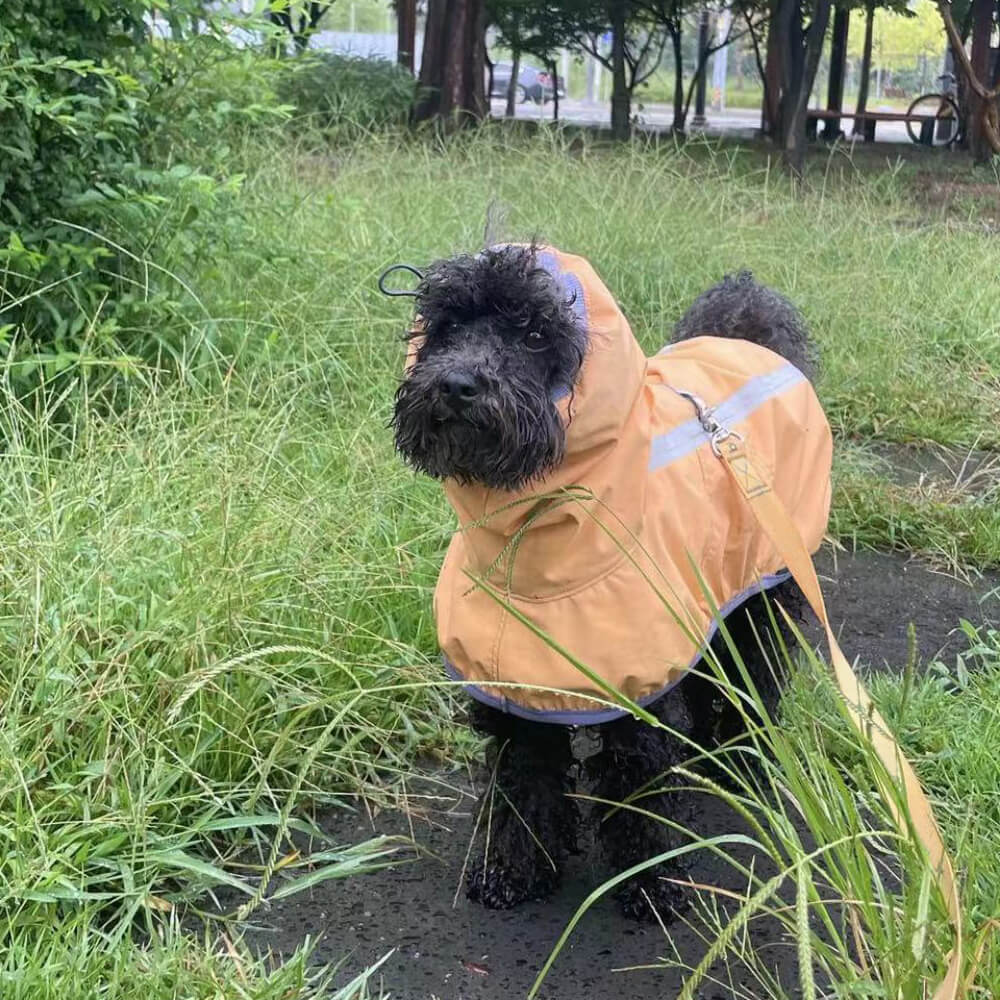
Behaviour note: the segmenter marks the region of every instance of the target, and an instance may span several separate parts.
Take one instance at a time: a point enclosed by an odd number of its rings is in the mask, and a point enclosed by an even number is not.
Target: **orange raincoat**
[[[820,545],[828,523],[832,445],[829,426],[812,387],[800,371],[773,352],[745,341],[708,337],[682,341],[647,360],[609,291],[585,259],[544,248],[538,258],[572,296],[588,336],[588,350],[577,387],[557,403],[566,427],[566,457],[557,470],[519,494],[445,482],[446,494],[460,521],[441,570],[434,601],[440,643],[449,674],[466,682],[472,697],[529,719],[574,725],[604,722],[623,714],[594,683],[500,604],[498,595],[610,684],[640,704],[655,700],[695,665],[716,627],[716,609],[723,617],[752,595],[788,578],[781,560],[719,459],[686,391],[710,405],[718,422],[743,435],[812,552]],[[495,596],[475,583],[485,579]]]

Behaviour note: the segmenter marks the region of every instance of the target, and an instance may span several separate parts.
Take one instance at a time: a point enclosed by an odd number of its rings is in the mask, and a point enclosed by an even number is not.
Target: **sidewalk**
[[[689,115],[688,125],[689,134],[720,135],[753,138],[760,126],[760,111],[735,109],[718,112],[709,109],[706,114],[706,126],[697,130],[690,125],[693,113]],[[580,100],[562,99],[559,104],[560,121],[610,128],[610,109],[608,105],[595,104]],[[673,118],[673,110],[668,104],[642,103],[641,111],[637,101],[633,106],[633,113],[640,116],[640,129],[658,132],[670,128]],[[878,124],[877,139],[879,143],[911,143],[904,123],[887,122]],[[552,118],[553,106],[551,102],[543,106],[528,102],[516,106],[516,118],[543,120]],[[498,118],[504,114],[505,102],[495,98],[491,103],[492,114]],[[845,118],[841,126],[847,131],[853,122],[850,118]],[[875,106],[871,110],[881,110]]]

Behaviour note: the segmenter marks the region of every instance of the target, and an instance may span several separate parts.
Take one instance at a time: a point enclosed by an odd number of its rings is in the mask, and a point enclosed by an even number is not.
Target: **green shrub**
[[[209,343],[214,331],[188,288],[219,253],[232,252],[243,238],[235,197],[242,178],[225,170],[228,140],[245,121],[282,116],[272,89],[259,86],[263,74],[249,69],[254,56],[209,33],[169,43],[153,42],[143,21],[146,3],[128,0],[10,0],[0,22],[0,128],[5,154],[0,160],[0,350],[14,363],[9,371],[16,384],[27,389],[83,358],[119,361],[122,353],[154,361],[189,351],[191,342]],[[268,60],[260,60],[266,72],[276,73]]]
[[[317,127],[329,134],[339,137],[350,137],[405,122],[414,99],[416,87],[414,78],[408,71],[389,61],[309,51],[293,60],[287,60],[278,91],[283,100],[297,109],[299,123]]]
[[[90,228],[99,218],[98,205],[137,167],[133,153],[139,130],[139,110],[146,92],[137,79],[105,60],[112,46],[129,47],[135,4],[99,4],[91,19],[83,4],[15,0],[5,5],[0,31],[0,131],[5,151],[0,163],[0,329],[8,335],[16,324],[33,340],[56,340],[81,332],[77,324],[88,311],[81,298],[89,298],[90,311],[107,293],[106,284],[76,280],[98,274],[112,252],[75,226]]]
[[[156,363],[203,348],[233,348],[219,341],[217,326],[190,289],[211,280],[218,257],[255,254],[253,227],[236,196],[242,181],[240,165],[252,161],[261,132],[288,119],[290,113],[328,137],[351,137],[404,120],[414,97],[413,77],[391,63],[313,53],[286,60],[230,43],[223,14],[206,19],[197,2],[169,5],[171,40],[153,38],[145,21],[152,0],[6,0],[0,30],[0,129],[5,154],[0,158],[0,347],[15,383],[26,390],[81,361],[120,364],[122,355]]]
[[[156,70],[147,105],[147,157],[160,163],[185,159],[224,174],[230,170],[245,140],[258,138],[261,132],[284,123],[295,107],[281,102],[278,92],[286,61],[268,56],[263,50],[236,47],[223,32],[206,32],[156,46]]]

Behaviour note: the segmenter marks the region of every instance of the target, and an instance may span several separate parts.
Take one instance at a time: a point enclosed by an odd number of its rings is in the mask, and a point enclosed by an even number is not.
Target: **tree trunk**
[[[868,97],[871,68],[875,6],[874,2],[869,2],[866,11],[865,33],[859,84],[859,90],[856,108],[856,113],[862,113],[866,110]],[[854,118],[853,135],[864,135],[864,121]]]
[[[787,43],[784,55],[783,90],[781,101],[781,131],[784,165],[795,178],[803,176],[806,147],[806,109],[818,67],[829,19],[831,0],[813,0],[808,30],[803,27],[800,0],[781,0],[779,29]]]
[[[753,24],[752,19],[748,11],[744,10],[743,15],[747,25],[747,32],[749,36],[756,66],[763,90],[763,98],[760,111],[760,129],[761,135],[766,135],[768,131],[767,116],[766,110],[768,102],[768,90],[767,75],[765,63],[761,56],[760,40]],[[737,90],[742,90],[742,78],[737,76]]]
[[[775,120],[774,138],[779,145],[784,146],[784,140],[794,116],[793,89],[797,94],[798,82],[803,74],[802,32],[800,0],[778,0],[776,20],[771,25],[777,36],[780,53],[779,63],[781,70],[777,116]]]
[[[776,141],[780,140],[780,102],[783,73],[783,56],[784,52],[778,22],[781,11],[781,0],[772,0],[768,29],[765,70],[763,82],[764,90],[764,131]]]
[[[991,6],[993,0],[975,0],[969,12],[976,22],[974,29],[973,54],[970,59],[951,13],[951,4],[945,0],[938,0],[938,5],[954,56],[961,69],[960,79],[966,84],[963,89],[969,98],[970,113],[967,119],[969,131],[975,130],[975,139],[982,148],[972,147],[977,159],[988,159],[991,152],[1000,157],[1000,123],[997,106],[1000,93],[996,88],[987,86],[982,79],[983,71],[988,77],[990,54],[989,50]],[[971,111],[974,107],[977,112],[973,118]],[[980,44],[976,45],[976,33]]]
[[[559,122],[559,104],[557,64],[553,59],[549,64],[549,71],[551,75],[553,88],[553,122]]]
[[[678,21],[675,28],[670,28],[674,66],[673,124],[672,131],[677,134],[683,134],[686,126],[686,106],[684,98],[684,84],[681,27],[682,22]]]
[[[973,71],[977,79],[986,83],[990,78],[990,45],[993,23],[993,12],[994,0],[973,0],[972,14],[973,18],[972,29],[971,63]],[[969,118],[967,128],[970,149],[975,163],[986,163],[992,158],[992,151],[985,134],[984,119],[986,111],[986,101],[970,87],[969,100]]]
[[[416,15],[416,5],[415,0],[396,0],[397,28],[397,63],[408,70],[412,75],[414,71],[415,49]]]
[[[696,78],[694,127],[703,127],[706,123],[705,113],[707,74],[707,59],[706,54],[709,47],[709,11],[703,8],[699,16],[698,45],[696,56]]]
[[[511,75],[507,91],[506,98],[505,116],[508,118],[516,118],[516,108],[521,55],[519,50],[515,49],[512,54]]]
[[[842,110],[844,84],[850,16],[850,9],[839,6],[835,12],[831,44],[830,72],[829,76],[827,100],[827,109],[838,112]],[[831,142],[841,137],[840,119],[828,119],[824,128],[823,137]]]
[[[626,14],[625,0],[614,0],[611,10],[612,32],[612,79],[611,125],[613,137],[617,140],[627,140],[630,135],[630,94],[627,82],[625,52]]]
[[[414,110],[414,120],[418,122],[442,118],[446,123],[459,126],[481,120],[487,115],[488,107],[485,92],[485,38],[486,16],[484,0],[429,0],[419,81],[420,96]]]

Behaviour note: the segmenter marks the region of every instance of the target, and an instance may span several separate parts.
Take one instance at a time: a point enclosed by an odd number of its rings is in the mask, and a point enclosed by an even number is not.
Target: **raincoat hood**
[[[829,427],[813,389],[802,373],[771,351],[744,341],[707,337],[682,341],[647,360],[614,298],[585,259],[543,247],[537,259],[565,288],[587,332],[587,352],[576,386],[556,401],[566,432],[565,460],[543,480],[515,493],[446,481],[444,491],[459,520],[440,574],[434,601],[440,643],[449,674],[466,682],[470,694],[491,705],[531,719],[570,724],[597,723],[623,714],[590,679],[503,605],[508,604],[614,687],[639,703],[652,702],[696,663],[715,629],[717,610],[723,616],[752,594],[787,579],[778,556],[712,451],[710,438],[685,391],[703,399],[728,428],[744,435],[813,552],[825,534],[829,510],[832,445]]]

